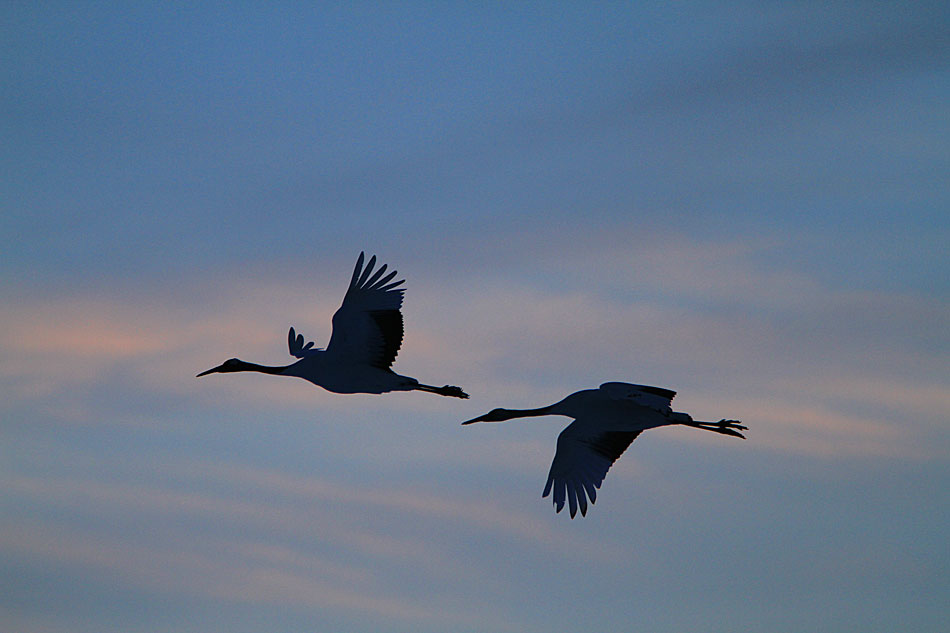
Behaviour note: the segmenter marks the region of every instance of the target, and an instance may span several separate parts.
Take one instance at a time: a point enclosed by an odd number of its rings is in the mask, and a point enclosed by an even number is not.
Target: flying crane
[[[598,388],[579,391],[552,405],[535,409],[511,409],[497,408],[481,416],[461,423],[466,425],[478,422],[500,422],[516,418],[551,415],[562,415],[575,419],[558,436],[555,454],[542,497],[546,497],[553,492],[553,504],[559,513],[567,502],[573,519],[579,508],[582,516],[586,516],[588,497],[592,505],[610,467],[642,431],[666,425],[685,425],[745,439],[739,431],[748,429],[738,421],[724,419],[714,423],[695,421],[689,414],[671,411],[671,402],[677,392],[662,388],[618,382],[606,382]]]
[[[448,385],[440,387],[423,384],[414,378],[397,374],[390,368],[401,346],[404,328],[401,311],[404,289],[399,287],[405,280],[392,281],[397,274],[395,270],[384,276],[387,264],[374,271],[376,256],[372,256],[363,268],[365,254],[361,252],[341,306],[332,317],[332,334],[325,350],[316,347],[291,327],[288,334],[289,354],[300,360],[285,366],[266,366],[231,358],[220,365],[200,373],[198,377],[210,374],[251,371],[275,375],[299,377],[334,393],[364,393],[379,394],[394,391],[423,391],[449,397],[469,398],[460,387]]]

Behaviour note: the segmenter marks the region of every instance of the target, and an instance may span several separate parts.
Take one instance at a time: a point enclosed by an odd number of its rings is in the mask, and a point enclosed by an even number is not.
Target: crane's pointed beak
[[[476,418],[465,421],[460,424],[462,425],[467,425],[475,423],[484,421],[485,416],[484,415]]]
[[[202,372],[196,375],[196,377],[201,377],[209,374],[214,373],[220,372],[222,366],[218,366]]]

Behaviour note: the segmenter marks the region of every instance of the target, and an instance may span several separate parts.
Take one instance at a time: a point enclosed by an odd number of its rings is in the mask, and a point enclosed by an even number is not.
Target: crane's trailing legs
[[[711,422],[694,421],[688,414],[682,413],[673,413],[671,417],[674,417],[675,423],[711,431],[744,439],[746,438],[738,431],[747,430],[748,427],[744,426],[737,420],[729,420],[723,419],[715,423]]]
[[[413,388],[415,389],[440,395],[461,398],[466,400],[469,396],[462,389],[456,386],[447,385],[440,387],[425,385],[420,383]]]

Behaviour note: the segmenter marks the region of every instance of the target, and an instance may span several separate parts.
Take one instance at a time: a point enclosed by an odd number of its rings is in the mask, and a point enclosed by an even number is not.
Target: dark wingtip
[[[365,253],[361,251],[356,264],[354,270],[353,274],[351,278],[350,287],[353,287],[356,283],[361,273],[365,257]]]

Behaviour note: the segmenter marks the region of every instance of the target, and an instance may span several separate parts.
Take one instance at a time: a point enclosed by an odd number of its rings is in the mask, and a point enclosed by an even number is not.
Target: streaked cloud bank
[[[827,453],[920,454],[943,451],[942,422],[950,412],[946,387],[940,379],[947,314],[945,303],[922,296],[833,288],[798,271],[765,270],[754,261],[755,249],[740,251],[663,235],[644,245],[615,250],[602,243],[589,259],[567,253],[556,261],[544,253],[531,262],[522,279],[453,263],[449,281],[411,272],[406,305],[407,337],[396,368],[431,382],[459,382],[480,396],[461,406],[468,412],[515,397],[523,404],[557,399],[570,390],[616,378],[665,384],[681,391],[677,404],[702,416],[733,415],[775,425],[775,448]],[[273,365],[290,362],[285,349],[285,329],[291,324],[325,345],[330,319],[345,286],[347,268],[339,265],[308,292],[306,278],[231,278],[224,287],[208,280],[185,291],[167,286],[141,293],[83,299],[74,294],[23,301],[0,310],[6,361],[0,368],[24,406],[46,406],[73,393],[75,410],[110,420],[109,410],[95,410],[91,390],[112,379],[123,389],[187,400],[223,399],[225,406],[261,406],[299,411],[315,405],[345,412],[351,404],[302,382],[249,375],[193,380],[195,373],[232,355]],[[374,411],[419,407],[428,414],[466,416],[440,401],[356,396]],[[760,427],[759,443],[770,446],[770,434]]]
[[[947,257],[948,225],[947,10],[937,3],[733,4],[719,6],[473,7],[416,5],[236,7],[5,5],[0,161],[7,175],[0,191],[0,520],[0,629],[19,632],[180,631],[851,631],[936,630],[945,621],[950,563],[944,490],[950,482]],[[570,522],[539,497],[563,420],[554,418],[461,428],[458,423],[497,406],[534,408],[611,379],[676,388],[676,407],[703,419],[740,418],[751,427],[745,443],[677,427],[644,433],[614,466],[588,517]],[[459,384],[473,396],[465,402],[416,393],[338,396],[298,380],[256,375],[194,376],[229,357],[284,364],[289,325],[324,346],[358,252],[374,253],[407,278],[406,335],[395,369],[433,384]]]

